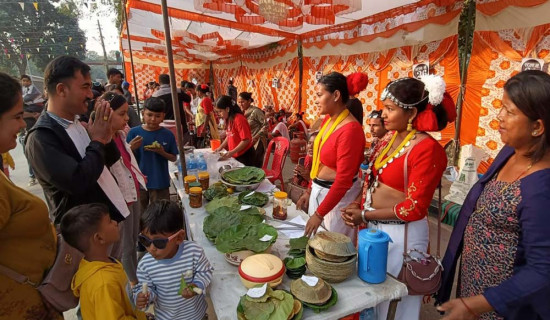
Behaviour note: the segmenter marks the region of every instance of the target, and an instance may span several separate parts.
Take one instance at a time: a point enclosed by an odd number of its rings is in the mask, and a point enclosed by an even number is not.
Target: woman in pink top
[[[131,144],[126,143],[126,134],[124,131],[128,121],[128,104],[125,98],[121,95],[111,92],[106,92],[101,99],[108,101],[112,110],[112,129],[114,133],[113,140],[120,151],[121,159],[110,167],[111,174],[114,176],[128,206],[130,213],[128,217],[120,224],[121,243],[122,249],[121,262],[128,277],[129,281],[133,284],[137,283],[137,260],[136,247],[139,230],[140,215],[141,211],[139,197],[139,193],[140,187],[146,190],[146,184],[145,177],[141,172],[132,151],[140,146],[142,142],[142,138],[138,136],[129,143]]]

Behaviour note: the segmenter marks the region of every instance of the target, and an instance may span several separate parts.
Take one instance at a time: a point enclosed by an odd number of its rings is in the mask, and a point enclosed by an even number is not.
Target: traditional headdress
[[[419,131],[435,131],[439,130],[437,117],[433,110],[434,108],[440,105],[445,109],[448,122],[454,122],[457,116],[455,104],[453,100],[446,90],[446,84],[441,76],[433,75],[426,75],[419,78],[424,84],[424,92],[420,100],[414,103],[408,104],[402,102],[389,91],[389,88],[398,82],[409,78],[399,79],[390,83],[384,90],[381,96],[381,100],[389,99],[401,108],[410,109],[419,105],[419,104],[428,100],[425,110],[417,114],[413,122],[413,126]]]
[[[351,74],[346,77],[347,85],[349,93],[350,96],[354,96],[365,89],[368,83],[368,77],[365,73],[356,72]]]

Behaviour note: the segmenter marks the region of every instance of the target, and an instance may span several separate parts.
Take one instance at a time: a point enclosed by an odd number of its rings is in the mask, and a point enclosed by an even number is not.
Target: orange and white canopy
[[[368,22],[390,13],[400,25],[417,20],[426,14],[438,15],[435,13],[417,9],[430,4],[438,6],[451,4],[455,1],[398,0],[382,1],[358,0],[168,0],[173,50],[176,60],[195,61],[214,61],[224,57],[237,56],[251,49],[261,47],[284,40],[314,39],[329,34],[336,34],[343,29],[357,29],[356,37],[375,35],[377,31],[367,27]],[[133,51],[142,51],[148,53],[165,54],[163,24],[160,0],[128,0],[126,9],[128,14]],[[123,51],[128,49],[126,41],[122,41]],[[122,30],[122,37],[127,39],[126,30]]]

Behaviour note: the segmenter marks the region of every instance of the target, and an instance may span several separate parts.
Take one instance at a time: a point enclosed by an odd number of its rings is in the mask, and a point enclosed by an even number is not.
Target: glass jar
[[[286,220],[287,218],[287,198],[288,196],[286,192],[279,191],[274,193],[273,209],[273,213],[272,214],[273,218],[281,220]]]
[[[196,181],[196,176],[193,175],[189,175],[184,177],[184,188],[186,193],[189,194],[190,190],[189,189],[189,184]]]
[[[203,190],[207,190],[209,187],[209,182],[210,176],[208,172],[204,171],[203,172],[199,172],[198,177],[199,177],[199,181]]]
[[[189,191],[189,204],[191,208],[200,208],[202,205],[202,188],[200,187],[191,187]]]

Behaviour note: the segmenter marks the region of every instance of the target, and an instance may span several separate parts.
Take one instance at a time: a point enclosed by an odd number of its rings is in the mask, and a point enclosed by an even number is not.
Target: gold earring
[[[413,129],[412,123],[413,119],[410,119],[408,120],[407,131],[412,131]]]

